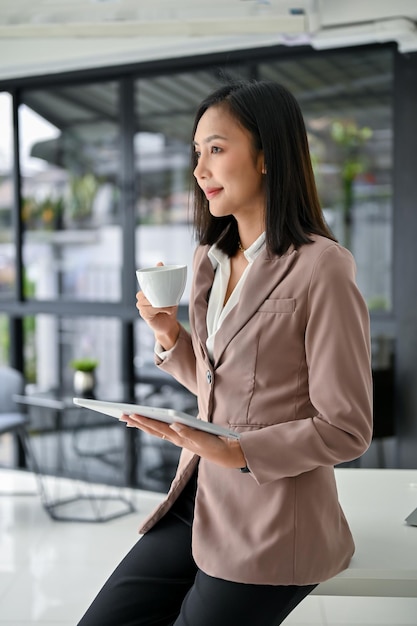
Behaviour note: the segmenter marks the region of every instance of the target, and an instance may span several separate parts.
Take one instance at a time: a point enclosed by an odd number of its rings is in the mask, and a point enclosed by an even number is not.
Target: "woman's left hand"
[[[147,433],[169,441],[178,446],[187,449],[201,457],[228,468],[241,468],[246,465],[246,461],[239,443],[237,440],[221,437],[208,433],[177,423],[169,425],[163,422],[135,414],[130,415],[122,415],[120,421],[125,422],[127,426],[135,427]]]

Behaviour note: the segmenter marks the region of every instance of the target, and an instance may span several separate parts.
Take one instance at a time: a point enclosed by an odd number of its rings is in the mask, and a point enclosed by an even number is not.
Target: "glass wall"
[[[257,78],[278,81],[288,87],[298,99],[305,117],[319,193],[328,223],[340,241],[352,250],[358,266],[358,281],[370,309],[384,315],[392,310],[392,116],[393,50],[384,47],[323,52],[305,51],[292,54],[277,47],[276,51],[245,51],[213,62],[195,59],[194,67],[178,59],[177,70],[163,68],[162,62],[152,69],[128,68],[121,78],[120,70],[109,68],[105,78],[81,82],[75,74],[67,84],[62,77],[49,84],[40,84],[19,90],[18,136],[20,141],[22,254],[15,249],[12,216],[19,214],[12,176],[12,97],[0,92],[2,123],[0,147],[0,363],[8,361],[11,348],[24,365],[26,379],[32,390],[56,388],[69,393],[73,390],[71,360],[88,357],[97,360],[97,394],[130,399],[133,391],[137,399],[161,403],[192,411],[194,400],[165,382],[149,381],[156,371],[153,362],[153,337],[135,309],[135,268],[162,263],[186,263],[190,272],[179,313],[186,325],[194,246],[189,201],[191,132],[196,106],[205,96],[229,78]],[[22,294],[15,283],[22,257]],[[16,346],[10,346],[10,326]]]
[[[113,82],[96,85],[24,91],[19,112],[22,184],[22,217],[24,228],[24,272],[27,288],[27,297],[39,300],[72,300],[119,301],[121,292],[121,238],[117,180],[120,161],[120,143],[118,85]]]

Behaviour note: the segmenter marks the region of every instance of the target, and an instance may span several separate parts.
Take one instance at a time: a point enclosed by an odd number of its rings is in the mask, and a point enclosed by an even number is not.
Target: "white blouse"
[[[211,292],[208,304],[207,317],[207,330],[208,336],[206,344],[209,356],[213,358],[213,349],[215,336],[226,316],[239,301],[241,291],[250,269],[254,261],[265,246],[265,233],[262,233],[258,239],[248,248],[245,250],[244,254],[248,262],[247,266],[225,305],[223,305],[230,276],[230,258],[215,245],[211,247],[208,253],[209,258],[215,271],[215,275]]]
[[[247,266],[225,305],[223,305],[230,276],[230,258],[214,244],[209,250],[208,255],[214,269],[215,273],[214,279],[208,303],[207,318],[207,331],[208,335],[206,344],[209,356],[213,359],[213,349],[215,336],[226,316],[238,302],[246,278],[253,263],[265,246],[265,233],[262,233],[254,243],[250,247],[245,250],[244,254],[248,262]],[[163,359],[168,355],[170,351],[163,351],[162,346],[156,342],[155,351],[159,358]]]

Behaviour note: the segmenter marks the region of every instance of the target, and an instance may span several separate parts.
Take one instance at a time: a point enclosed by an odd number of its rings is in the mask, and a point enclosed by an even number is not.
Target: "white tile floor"
[[[137,512],[106,523],[88,523],[58,522],[51,520],[41,505],[37,495],[28,496],[0,495],[0,626],[75,626],[101,585],[119,561],[137,539],[137,528],[141,519],[160,501],[163,495],[149,492],[135,491],[130,493],[136,504]],[[417,626],[417,599],[365,598],[346,598],[311,596],[306,599],[284,623],[289,626]],[[0,491],[35,490],[36,486],[32,475],[11,470],[0,470]]]

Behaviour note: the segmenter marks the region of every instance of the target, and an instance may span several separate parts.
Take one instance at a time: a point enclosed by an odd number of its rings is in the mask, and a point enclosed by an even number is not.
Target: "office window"
[[[88,86],[82,85],[23,92],[19,114],[21,149],[22,191],[22,217],[24,228],[24,269],[31,298],[38,300],[77,300],[118,301],[121,296],[121,242],[118,176],[120,157],[118,114],[118,83],[101,83]]]
[[[305,117],[318,188],[327,221],[341,242],[352,250],[358,266],[358,281],[370,309],[389,312],[392,307],[392,50],[383,47],[277,56],[262,60],[198,67],[196,60],[195,70],[126,76],[121,83],[116,73],[107,81],[24,89],[20,92],[19,121],[23,244],[23,293],[25,300],[47,301],[45,313],[23,319],[25,371],[29,382],[70,386],[69,360],[85,349],[79,344],[92,320],[94,335],[106,318],[112,329],[116,317],[114,303],[120,304],[120,319],[115,326],[125,346],[116,348],[116,363],[123,350],[131,357],[126,339],[137,320],[134,298],[134,269],[158,263],[185,263],[190,271],[179,315],[186,322],[191,280],[192,259],[195,246],[189,193],[192,175],[190,171],[191,131],[196,108],[202,99],[228,79],[257,78],[281,82],[295,94]],[[10,93],[1,93],[0,98],[3,126],[0,142],[0,301],[16,300],[16,256],[12,225],[13,188],[12,169],[12,103]],[[140,362],[151,360],[153,347],[146,342],[142,325],[136,324],[135,353]],[[0,358],[5,358],[9,337],[7,316],[0,318]],[[121,376],[119,363],[116,372],[100,367],[98,376],[118,381]],[[49,365],[37,345],[42,332],[52,358]],[[80,306],[75,319],[66,315],[66,302],[75,300]],[[131,277],[132,300],[127,303],[127,272]],[[103,330],[103,342],[114,334],[114,330]],[[350,180],[343,178],[351,165]]]

